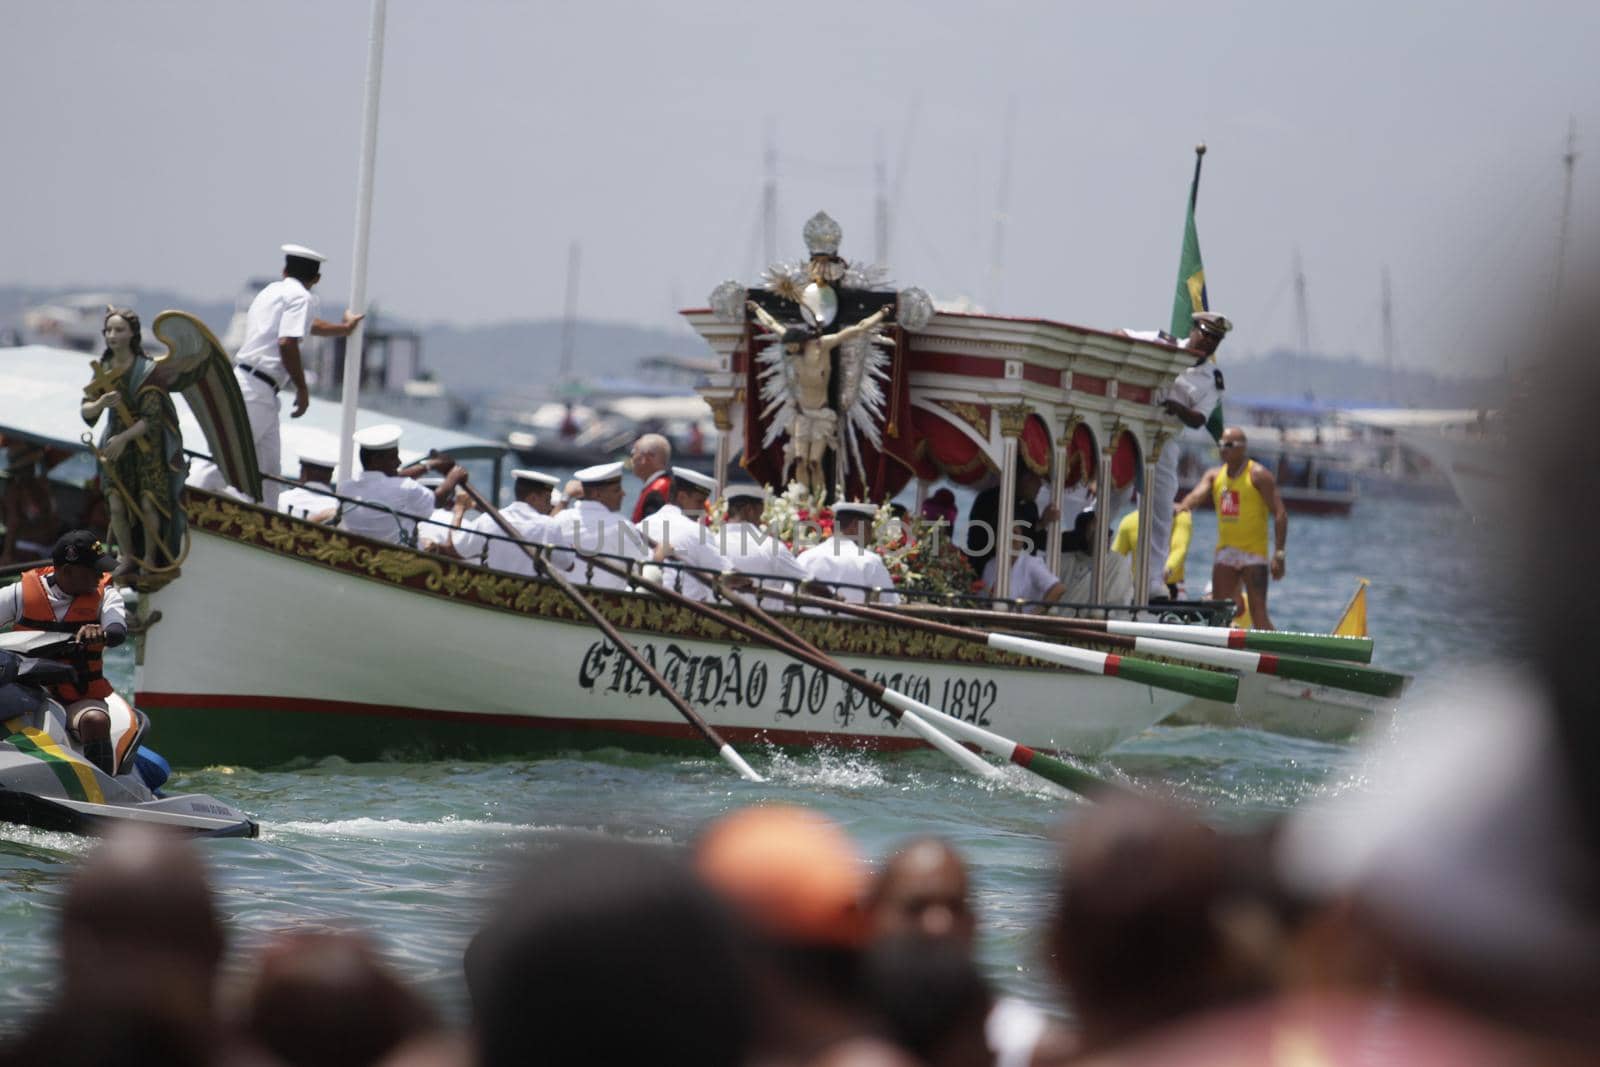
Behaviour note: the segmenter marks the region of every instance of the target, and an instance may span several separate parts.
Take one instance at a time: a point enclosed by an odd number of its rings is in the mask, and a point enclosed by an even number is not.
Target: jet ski
[[[111,774],[85,759],[78,743],[68,733],[66,711],[45,687],[75,678],[75,668],[49,657],[70,657],[76,642],[58,633],[25,631],[0,635],[0,820],[50,830],[94,835],[120,822],[141,822],[202,836],[256,837],[259,825],[234,807],[205,794],[167,795],[158,792],[164,778],[164,761],[140,747],[150,725],[146,716],[115,694],[106,699],[111,719]]]

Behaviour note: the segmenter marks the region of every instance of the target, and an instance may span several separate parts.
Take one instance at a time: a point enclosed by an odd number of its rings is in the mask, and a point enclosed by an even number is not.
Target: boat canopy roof
[[[40,345],[0,349],[0,433],[74,450],[86,450],[82,437],[88,429],[78,414],[84,387],[90,380],[90,354]],[[318,398],[302,418],[281,420],[283,464],[290,476],[297,474],[301,452],[337,455],[339,448],[340,408],[338,403]],[[445,451],[467,447],[505,448],[499,442],[366,409],[358,409],[357,427],[389,422],[402,427],[402,456],[409,458],[424,454],[430,449]],[[173,394],[185,446],[199,453],[207,450],[206,439],[181,394]]]

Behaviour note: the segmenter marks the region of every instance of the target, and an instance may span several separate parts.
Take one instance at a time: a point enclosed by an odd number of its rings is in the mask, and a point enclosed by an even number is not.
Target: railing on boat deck
[[[860,592],[867,604],[878,604],[880,592],[895,592],[902,601],[938,606],[1097,619],[1114,618],[1217,625],[1227,625],[1234,615],[1232,601],[1169,601],[1142,606],[1014,599],[1000,600],[976,593],[944,593],[898,586],[891,590],[852,583],[831,581],[822,583],[834,589],[851,589]],[[661,569],[657,580],[679,592],[684,592],[684,577],[692,575],[709,588],[716,603],[727,604],[714,583],[724,574],[672,560],[643,564],[628,557],[602,552],[587,552],[563,546],[555,550],[576,556],[580,562],[571,576],[586,586],[594,584],[597,568],[583,561],[598,559],[634,574],[642,565]],[[331,491],[322,494],[339,502],[338,514],[329,525],[334,527],[348,509],[361,508],[387,514],[397,523],[394,543],[419,551],[415,533],[422,525],[450,529],[425,518],[401,514],[386,505],[350,498]],[[531,547],[538,551],[548,547],[532,542],[523,542],[499,532],[474,532],[485,539],[484,550],[474,558],[461,558],[464,563],[485,568],[489,544],[496,541]],[[791,576],[740,572],[740,576],[759,581],[792,584]],[[789,613],[796,609],[769,596],[761,601],[764,608]],[[279,476],[263,474],[265,478],[293,488],[302,484]],[[290,513],[290,517],[308,521],[310,517]]]

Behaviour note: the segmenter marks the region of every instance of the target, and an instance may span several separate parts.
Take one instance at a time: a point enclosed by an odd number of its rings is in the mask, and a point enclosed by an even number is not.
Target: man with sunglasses
[[[1176,511],[1188,511],[1210,494],[1218,518],[1218,543],[1213,568],[1213,598],[1235,600],[1238,617],[1246,607],[1237,595],[1242,589],[1248,598],[1248,608],[1254,629],[1274,629],[1267,607],[1269,580],[1281,580],[1285,572],[1288,515],[1272,473],[1248,458],[1246,434],[1238,427],[1227,427],[1218,446],[1225,464],[1207,471],[1195,488],[1177,504]],[[1275,549],[1269,561],[1267,554],[1267,527],[1269,513],[1274,527]]]

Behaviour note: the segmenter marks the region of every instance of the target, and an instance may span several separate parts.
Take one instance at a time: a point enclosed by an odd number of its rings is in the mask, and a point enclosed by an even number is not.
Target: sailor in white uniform
[[[711,600],[713,591],[708,582],[716,575],[730,569],[728,562],[716,548],[717,536],[702,521],[708,499],[717,491],[714,478],[685,467],[671,467],[670,501],[646,517],[637,525],[654,546],[653,556],[659,562],[670,560],[683,566],[663,568],[662,583],[695,600]],[[711,572],[710,576],[701,576],[688,568]]]
[[[1195,354],[1195,364],[1181,373],[1157,396],[1169,419],[1168,431],[1173,434],[1158,456],[1151,488],[1151,524],[1146,546],[1148,590],[1151,598],[1166,598],[1168,594],[1163,574],[1170,545],[1175,500],[1179,487],[1178,473],[1179,449],[1176,437],[1186,428],[1208,427],[1213,411],[1219,408],[1224,378],[1213,362],[1214,353],[1233,325],[1225,316],[1207,311],[1193,313],[1191,331],[1185,340],[1174,342],[1167,334],[1138,331],[1123,331],[1129,336],[1172,343]],[[1212,435],[1220,438],[1221,427],[1219,418]]]
[[[281,476],[281,447],[279,423],[279,392],[292,387],[295,398],[290,417],[299,419],[309,407],[309,393],[303,370],[301,344],[305,336],[348,336],[365,316],[346,311],[341,323],[326,322],[317,316],[319,298],[311,292],[319,280],[324,256],[308,248],[292,244],[280,246],[286,258],[282,278],[261,289],[247,310],[245,339],[235,357],[235,376],[246,406],[259,468],[264,475]],[[277,482],[263,479],[263,504],[276,509],[281,487]]]
[[[553,513],[552,493],[560,483],[556,477],[534,470],[515,468],[512,472],[514,501],[501,510],[501,515],[516,531],[521,540],[535,546],[562,547],[566,537]],[[531,575],[535,573],[534,562],[522,548],[506,539],[505,531],[492,515],[483,514],[456,532],[453,539],[456,552],[462,559],[514,574]],[[565,572],[571,565],[571,553],[557,552],[551,555],[551,564]]]
[[[363,471],[360,475],[338,483],[338,496],[365,503],[343,503],[337,525],[348,532],[396,543],[414,543],[416,522],[433,514],[441,498],[467,477],[465,468],[453,467],[437,493],[431,492],[400,470],[398,449],[402,430],[393,424],[381,424],[358,431],[354,437]]]
[[[278,510],[286,514],[315,521],[328,521],[337,511],[338,501],[333,495],[332,484],[337,461],[334,457],[303,452],[299,457],[300,476],[298,485],[284,490],[279,496]]]
[[[642,533],[620,513],[623,498],[622,463],[614,462],[594,466],[575,472],[575,478],[582,484],[584,496],[575,506],[562,512],[559,524],[568,544],[578,555],[567,575],[573,580],[604,589],[623,589],[628,587],[624,579],[589,564],[585,557],[595,557],[612,566],[642,563],[650,559],[650,549]]]
[[[838,587],[833,591],[843,601],[860,604],[867,600],[864,588],[877,590],[876,603],[887,605],[900,604],[900,597],[894,590],[894,582],[881,557],[863,545],[872,538],[872,522],[878,507],[869,503],[841,503],[834,506],[834,535],[807,550],[798,557],[801,567],[811,579]]]
[[[417,545],[429,551],[453,557],[459,557],[458,547],[454,543],[454,535],[459,528],[469,527],[483,516],[474,506],[470,496],[454,488],[448,493],[441,493],[447,477],[434,471],[414,479],[443,500],[417,527]]]
[[[1010,598],[1023,601],[1053,603],[1061,599],[1065,591],[1065,584],[1049,568],[1040,556],[1031,552],[1025,551],[1017,553],[1012,565],[1009,589]],[[993,596],[998,567],[998,556],[991,556],[983,572],[982,578],[986,595]]]
[[[788,546],[774,534],[769,533],[761,521],[767,498],[767,491],[759,485],[733,485],[725,489],[726,517],[717,535],[716,546],[733,572],[752,577],[760,588],[792,592],[796,584],[806,581],[807,575]],[[757,602],[764,608],[782,610],[789,608],[788,603],[771,597],[763,597]]]

